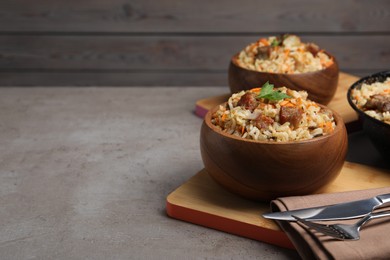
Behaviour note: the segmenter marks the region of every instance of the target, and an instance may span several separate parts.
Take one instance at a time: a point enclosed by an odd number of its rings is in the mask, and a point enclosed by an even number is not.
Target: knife
[[[268,213],[262,215],[264,218],[277,220],[296,221],[293,215],[297,217],[312,221],[319,220],[328,220],[351,219],[361,217],[369,213],[380,206],[381,206],[390,202],[390,193],[388,194],[383,194],[367,199],[325,206],[309,208],[300,209],[280,212]]]

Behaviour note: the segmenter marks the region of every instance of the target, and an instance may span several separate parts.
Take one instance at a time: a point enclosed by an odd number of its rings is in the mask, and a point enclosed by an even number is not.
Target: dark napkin
[[[383,218],[379,219],[374,219],[364,225],[361,230],[361,236],[360,240],[354,241],[342,241],[326,236],[302,226],[294,222],[282,221],[277,221],[282,230],[286,233],[303,259],[390,259],[390,218]],[[373,197],[380,194],[390,193],[390,187],[385,188],[371,189],[336,193],[289,197],[279,198],[271,202],[271,208],[274,212],[327,205],[369,198]],[[334,222],[341,223],[355,223],[359,219],[341,220]],[[335,223],[327,220],[326,224]]]

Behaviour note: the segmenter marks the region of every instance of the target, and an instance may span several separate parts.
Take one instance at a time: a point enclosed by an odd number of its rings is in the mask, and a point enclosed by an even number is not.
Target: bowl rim
[[[372,79],[380,76],[384,76],[385,78],[390,77],[390,70],[389,70],[378,72],[361,78],[355,82],[348,88],[347,95],[347,99],[349,104],[362,118],[367,119],[380,125],[384,127],[390,127],[390,125],[367,114],[356,106],[356,105],[352,100],[352,90],[361,87],[362,84]],[[376,82],[381,82],[379,81],[373,81]]]
[[[265,141],[259,140],[245,139],[241,137],[229,134],[222,131],[213,124],[211,122],[211,117],[214,112],[218,109],[220,105],[226,104],[226,102],[219,104],[208,111],[203,120],[207,127],[211,129],[214,133],[220,134],[226,138],[230,138],[234,140],[252,143],[256,144],[271,145],[293,145],[309,143],[316,142],[325,139],[327,139],[337,134],[341,131],[345,130],[346,132],[345,124],[341,116],[336,112],[332,109],[326,106],[316,102],[316,104],[323,108],[330,110],[333,114],[334,119],[336,124],[334,131],[330,134],[325,135],[317,137],[310,139],[294,141],[283,141],[279,142],[271,141]]]
[[[236,62],[239,55],[241,51],[238,52],[232,56],[231,60],[230,60],[233,65],[241,69],[246,70],[253,72],[255,72],[261,74],[281,75],[294,76],[292,77],[296,76],[297,77],[303,75],[313,75],[317,73],[326,71],[335,66],[338,71],[338,64],[337,59],[333,55],[328,52],[324,50],[325,53],[332,58],[334,62],[329,66],[323,69],[315,71],[300,73],[284,73],[268,72],[260,71],[242,67]]]

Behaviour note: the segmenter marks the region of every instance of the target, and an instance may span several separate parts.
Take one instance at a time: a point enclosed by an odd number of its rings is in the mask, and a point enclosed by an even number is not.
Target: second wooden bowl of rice
[[[297,35],[286,35],[275,37],[262,38],[256,42],[249,45],[241,51],[233,56],[229,65],[228,76],[229,86],[232,93],[257,87],[268,81],[285,86],[291,89],[307,91],[311,100],[326,105],[329,103],[335,94],[338,85],[339,69],[338,64],[334,56],[323,50],[313,43],[303,43]]]
[[[306,100],[305,93],[283,88],[265,91],[265,86],[248,91],[243,91],[233,94],[228,101],[212,109],[206,114],[201,128],[200,141],[201,153],[205,168],[211,177],[222,186],[233,193],[246,198],[261,201],[268,201],[278,197],[285,196],[304,195],[314,193],[333,181],[341,171],[346,155],[348,143],[346,130],[342,119],[337,113],[322,105]],[[268,95],[279,95],[280,100],[266,101],[261,96],[262,92]],[[258,103],[251,107],[250,105],[253,100]],[[278,124],[282,117],[284,121]]]

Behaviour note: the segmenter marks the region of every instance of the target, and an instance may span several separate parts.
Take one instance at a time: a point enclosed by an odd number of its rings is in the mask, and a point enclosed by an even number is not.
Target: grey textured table
[[[225,93],[225,88],[158,87],[154,88],[95,88],[58,87],[54,88],[0,88],[0,259],[252,259],[293,259],[298,257],[296,252],[169,218],[165,212],[165,200],[167,195],[203,167],[199,150],[199,132],[202,120],[193,114],[195,100]]]

